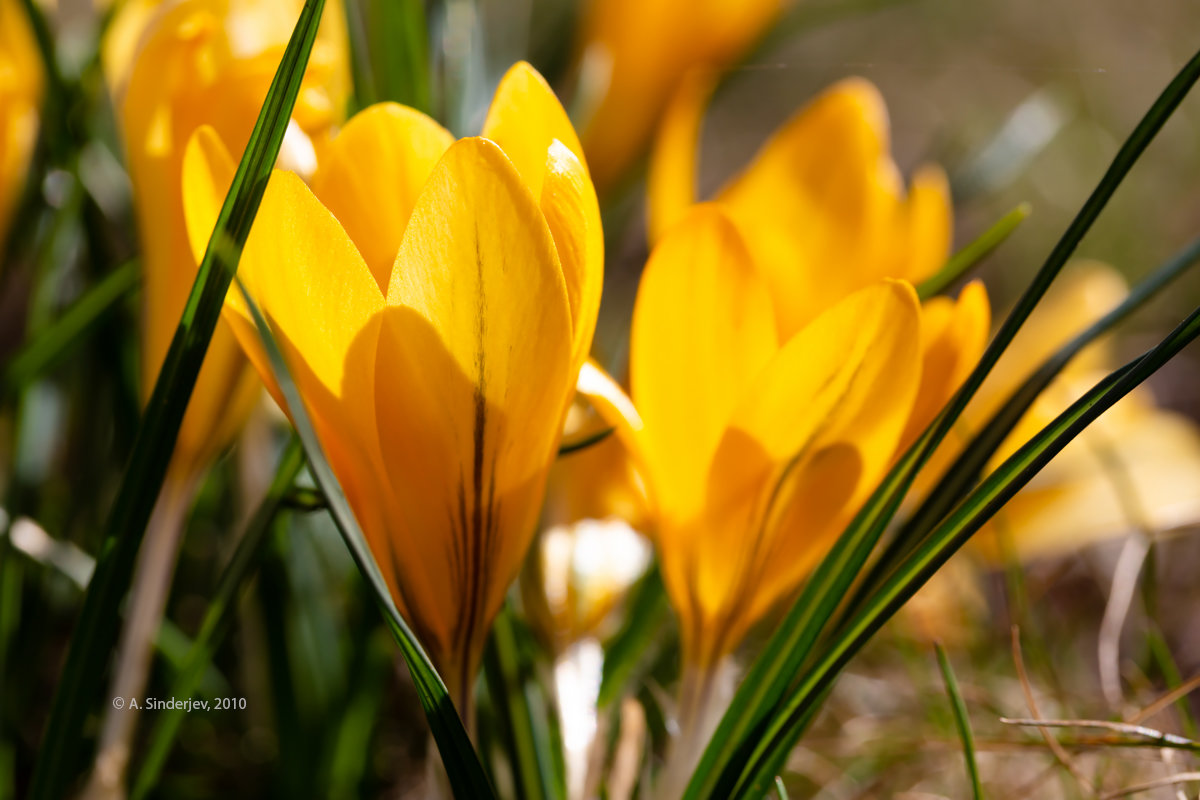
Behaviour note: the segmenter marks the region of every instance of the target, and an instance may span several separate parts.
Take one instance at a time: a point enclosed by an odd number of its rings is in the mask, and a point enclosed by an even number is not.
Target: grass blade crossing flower
[[[235,154],[244,150],[300,7],[292,0],[252,3],[241,0],[189,0],[150,8],[136,2],[126,6],[107,51],[111,83],[119,86],[121,117],[142,241],[143,288],[142,399],[149,398],[204,253],[192,254],[184,222],[181,177],[184,148],[198,125],[213,124]],[[151,640],[162,616],[187,513],[200,476],[240,430],[259,394],[259,386],[226,324],[216,329],[183,421],[163,492],[150,525],[150,537],[135,574],[130,616],[122,632],[111,695],[132,697],[142,692],[149,674]],[[286,140],[285,157],[310,135],[319,136],[338,119],[334,110],[345,98],[336,66],[346,55],[326,47],[307,72],[294,115],[309,125],[294,128]],[[136,715],[112,710],[105,717],[95,771],[86,797],[108,797],[123,781]],[[134,47],[133,27],[139,28]]]
[[[602,262],[598,207],[569,122],[549,88],[533,68],[519,63],[498,87],[482,136],[457,141],[423,114],[389,103],[364,109],[332,143],[309,191],[292,173],[276,172],[243,259],[242,279],[274,329],[326,452],[396,601],[425,643],[464,715],[469,717],[470,689],[489,625],[528,547],[578,370],[589,348],[599,302]],[[194,137],[186,165],[189,229],[198,244],[212,224],[214,204],[231,170],[227,154],[211,130]],[[232,297],[225,314],[251,360],[282,404],[245,305]]]

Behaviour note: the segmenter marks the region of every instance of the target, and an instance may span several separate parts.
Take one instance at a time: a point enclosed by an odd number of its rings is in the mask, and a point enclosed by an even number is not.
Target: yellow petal
[[[497,143],[512,162],[535,198],[542,196],[542,184],[547,164],[547,151],[554,140],[561,141],[584,165],[583,149],[566,113],[544,78],[528,63],[521,61],[512,66],[501,81],[494,95],[481,135]]]
[[[699,626],[706,641],[721,636],[706,655],[711,658],[736,645],[748,627],[781,598],[795,589],[845,521],[874,487],[890,464],[917,391],[920,361],[918,305],[911,285],[889,280],[857,292],[824,313],[793,337],[759,376],[736,411],[714,457],[708,483],[704,536],[678,544],[684,555],[676,555],[663,543],[664,575],[669,574],[669,561],[679,558],[692,564],[692,595],[698,599],[705,622]]]
[[[921,312],[921,339],[923,367],[919,393],[904,435],[902,447],[908,447],[927,426],[959,387],[979,360],[987,343],[990,327],[990,307],[985,287],[980,281],[973,281],[963,288],[956,301],[946,297],[935,297],[923,305]]]
[[[598,97],[588,110],[584,138],[591,170],[601,191],[609,190],[636,160],[652,136],[665,107],[683,76],[694,67],[722,68],[750,46],[777,15],[781,0],[658,0],[649,3],[638,0],[598,0],[589,4],[584,24],[582,71]]]
[[[427,638],[457,697],[467,690],[489,625],[530,544],[542,499],[547,472],[556,454],[567,399],[572,389],[570,309],[554,244],[538,205],[503,152],[489,140],[474,138],[454,143],[435,169],[412,214],[392,276],[378,353],[377,418],[384,459],[405,525],[392,535],[397,564],[414,619]]]
[[[239,262],[238,276],[274,329],[304,399],[327,418],[342,403],[363,403],[349,417],[350,422],[372,417],[373,393],[346,385],[365,378],[369,390],[371,370],[349,369],[345,360],[373,316],[383,308],[384,299],[361,257],[339,223],[294,173],[274,171]],[[210,128],[199,129],[185,155],[185,195],[189,233],[195,253],[201,251],[215,224],[221,201],[232,178],[233,163]],[[280,401],[250,313],[236,287],[226,297],[226,308],[244,347]],[[373,363],[374,348],[372,344],[362,363]]]
[[[589,354],[599,311],[603,281],[604,243],[599,207],[592,184],[584,167],[570,150],[556,139],[549,147],[540,201],[541,209],[552,234],[563,272],[571,312],[573,345],[572,370],[575,374]]]
[[[340,225],[293,173],[273,172],[238,265],[238,276],[268,320],[321,443],[399,606],[404,604],[395,576],[388,535],[388,520],[392,515],[391,494],[380,480],[382,470],[374,421],[374,371],[378,318],[385,301],[370,272]],[[213,228],[234,171],[233,162],[211,129],[200,128],[185,153],[184,185],[189,233],[194,251],[201,252]],[[239,289],[234,285],[226,298],[223,317],[280,406],[287,410],[257,330]]]
[[[835,85],[789,121],[765,144],[751,165],[718,196],[741,228],[756,260],[771,284],[781,335],[786,339],[824,309],[851,292],[888,276],[887,265],[901,183],[888,154],[888,131],[885,105],[875,86],[858,78]]]
[[[897,209],[898,227],[895,241],[891,246],[898,263],[888,271],[888,276],[907,280],[915,285],[936,273],[945,263],[950,255],[953,235],[953,214],[948,181],[941,167],[926,165],[914,174],[907,198]]]
[[[381,291],[385,291],[413,205],[438,160],[454,140],[451,134],[426,115],[396,103],[381,103],[363,110],[353,117],[325,149],[312,185],[314,193],[342,224],[373,273]]]
[[[700,508],[705,494],[705,480],[712,455],[732,413],[757,375],[778,349],[770,296],[736,228],[716,206],[701,205],[671,231],[652,252],[642,277],[634,310],[631,337],[631,395],[644,423],[643,443],[654,494],[664,513],[688,517]]]
[[[647,181],[649,238],[652,244],[658,241],[669,228],[685,216],[688,209],[698,201],[697,179],[702,119],[715,85],[715,75],[697,69],[686,76],[667,108],[657,134],[650,161]]]
[[[614,429],[614,438],[618,439],[630,460],[642,483],[641,491],[646,495],[649,506],[654,507],[653,485],[646,485],[645,481],[649,480],[650,470],[646,459],[647,445],[644,438],[644,424],[636,407],[617,381],[606,372],[594,360],[588,359],[580,369],[575,389],[577,394],[586,400],[605,422]]]

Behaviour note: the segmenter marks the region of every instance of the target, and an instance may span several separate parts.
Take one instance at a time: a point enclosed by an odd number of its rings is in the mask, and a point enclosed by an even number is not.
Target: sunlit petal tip
[[[933,298],[921,307],[921,332],[922,368],[920,389],[902,440],[902,448],[915,440],[963,382],[979,360],[987,344],[991,321],[990,301],[982,281],[974,280],[962,288],[957,299],[942,296]]]
[[[879,135],[884,142],[888,140],[890,126],[886,103],[881,92],[875,84],[866,78],[855,76],[839,80],[813,102],[813,107],[827,104],[842,110],[853,118],[860,120]]]
[[[586,170],[586,160],[577,134],[567,114],[552,89],[542,76],[528,62],[520,61],[513,65],[498,84],[480,135],[497,143],[509,157],[535,197],[540,196],[546,163],[546,152],[556,138],[574,153]]]
[[[610,376],[594,359],[588,359],[581,368],[576,386],[578,393],[584,396],[605,421],[616,429],[618,436],[627,437],[632,441],[643,428],[643,422],[634,404],[615,379]]]
[[[958,298],[958,305],[964,315],[972,321],[972,330],[983,330],[982,336],[985,340],[991,325],[991,306],[985,283],[979,279],[974,279],[962,288]]]
[[[556,138],[547,151],[545,178],[540,199],[540,206],[553,237],[562,268],[571,309],[574,346],[573,364],[577,370],[590,350],[599,310],[603,283],[604,241],[600,211],[594,188],[585,168],[573,152]]]

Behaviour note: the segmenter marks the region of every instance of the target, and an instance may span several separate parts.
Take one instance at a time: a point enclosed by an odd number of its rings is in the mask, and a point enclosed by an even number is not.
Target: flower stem
[[[169,474],[148,523],[145,544],[139,556],[127,605],[126,619],[119,643],[110,687],[108,707],[100,734],[95,763],[87,785],[80,796],[84,800],[119,800],[125,796],[125,775],[130,756],[131,745],[139,714],[131,700],[141,701],[148,679],[154,640],[162,620],[175,566],[187,512],[197,484],[196,478]]]
[[[736,672],[731,658],[727,657],[718,662],[704,665],[685,663],[680,683],[678,708],[676,718],[677,732],[655,787],[654,796],[663,800],[682,797],[691,776],[719,723],[736,685]]]

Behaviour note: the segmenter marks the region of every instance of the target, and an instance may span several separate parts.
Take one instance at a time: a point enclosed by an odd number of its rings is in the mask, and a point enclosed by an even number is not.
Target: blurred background
[[[743,166],[778,125],[828,85],[851,74],[871,79],[887,99],[896,160],[906,177],[920,163],[939,162],[950,174],[955,202],[956,247],[967,243],[1018,203],[1029,201],[1034,212],[980,270],[999,313],[1025,286],[1154,97],[1200,44],[1200,4],[1187,0],[1136,4],[1115,0],[808,0],[791,6],[776,29],[735,65],[717,92],[701,137],[700,193],[708,196]],[[1019,625],[1030,686],[1045,717],[1083,719],[1133,718],[1166,691],[1200,672],[1200,538],[1180,530],[1154,544],[1135,586],[1118,644],[1123,695],[1106,697],[1100,674],[1101,629],[1123,543],[1106,541],[1069,556],[996,570],[957,558],[947,580],[874,643],[837,686],[825,715],[788,766],[792,797],[966,797],[967,785],[947,696],[929,642],[940,638],[951,653],[979,740],[979,764],[993,797],[1087,797],[1086,782],[1131,785],[1182,770],[1198,749],[1116,748],[1101,730],[1072,730],[1069,765],[1051,752],[1035,730],[1002,724],[999,717],[1031,717],[1012,647],[1011,625]],[[247,697],[246,710],[187,716],[155,797],[395,797],[411,788],[402,776],[420,773],[427,735],[411,685],[332,524],[298,499],[276,522],[271,548],[206,681],[205,693]],[[34,758],[97,538],[137,424],[136,290],[130,290],[77,347],[6,397],[0,416],[1,524],[17,546],[0,563],[0,798],[21,797]],[[0,363],[8,363],[36,332],[137,251],[121,151],[100,75],[91,74],[54,128],[79,139],[80,171],[38,170],[8,244],[8,264],[0,276]],[[517,58],[531,59],[572,107],[579,8],[570,0],[437,0],[427,3],[432,109],[459,136],[477,131],[498,78]],[[1109,263],[1134,282],[1200,232],[1200,99],[1192,98],[1173,116],[1079,249],[1079,255]],[[150,693],[165,689],[256,496],[270,478],[279,422],[264,411],[206,479],[193,512],[167,609],[173,628],[161,642]],[[647,253],[640,167],[604,207],[609,255],[597,350],[619,372],[638,275]],[[1200,272],[1186,277],[1121,328],[1114,345],[1123,361],[1154,343],[1200,302]],[[1200,355],[1193,348],[1169,363],[1149,384],[1159,403],[1200,421]],[[50,10],[65,72],[82,69],[94,45],[96,14],[77,0]],[[1170,703],[1147,723],[1194,737],[1199,701]],[[1194,785],[1151,789],[1145,797],[1196,797]]]

